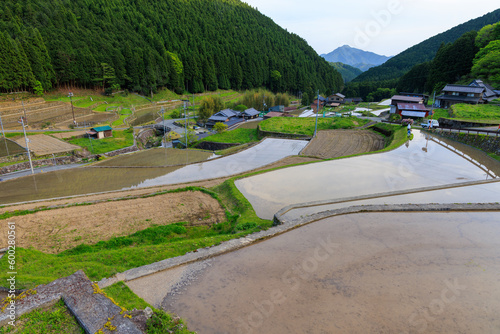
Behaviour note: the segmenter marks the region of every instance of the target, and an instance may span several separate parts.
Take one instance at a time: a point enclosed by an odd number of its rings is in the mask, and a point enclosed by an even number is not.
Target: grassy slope
[[[83,147],[94,154],[100,154],[112,151],[131,146],[133,145],[133,135],[132,131],[126,130],[123,131],[113,130],[113,137],[101,139],[92,139],[92,141],[88,138],[80,138],[72,139],[68,140],[69,143]]]
[[[12,333],[21,334],[58,334],[62,333],[71,334],[82,334],[86,332],[79,326],[77,321],[67,308],[62,300],[60,300],[54,305],[46,309],[39,309],[24,315],[17,319],[15,327],[7,326],[0,328],[0,334]]]
[[[454,119],[465,120],[471,120],[476,121],[487,122],[497,124],[500,120],[500,106],[490,105],[478,105],[460,104],[456,104],[451,107],[452,113]]]
[[[275,117],[260,123],[261,130],[265,131],[285,133],[299,134],[311,136],[313,135],[315,126],[315,118],[302,118],[280,117]],[[353,118],[318,118],[318,130],[335,129],[351,129],[365,124],[369,122],[368,120]]]
[[[230,131],[226,131],[222,133],[209,136],[203,139],[202,141],[224,143],[239,143],[241,144],[255,142],[259,140],[258,132],[257,129],[250,129],[239,128]]]

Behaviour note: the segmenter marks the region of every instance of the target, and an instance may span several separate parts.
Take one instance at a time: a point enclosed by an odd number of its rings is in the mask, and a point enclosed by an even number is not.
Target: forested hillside
[[[341,74],[345,82],[349,82],[362,73],[362,72],[363,71],[358,68],[345,64],[341,62],[331,62],[330,64]]]
[[[129,0],[28,0],[24,1],[4,0],[0,3],[0,90],[5,92],[22,89],[38,91],[61,87],[99,87],[105,90],[124,88],[145,92],[155,91],[160,87],[167,87],[178,92],[185,90],[192,92],[221,89],[246,89],[263,86],[275,91],[305,92],[319,90],[326,93],[339,90],[342,85],[342,77],[300,37],[281,28],[270,19],[248,5],[237,0]]]
[[[399,91],[417,92],[421,93],[426,92],[431,93],[434,91],[439,92],[447,84],[456,82],[466,84],[475,79],[482,79],[490,84],[500,88],[500,22],[492,25],[488,25],[482,28],[479,32],[473,31],[466,33],[453,43],[446,44],[442,44],[433,60],[415,66],[399,80],[397,87]]]
[[[453,43],[466,32],[473,31],[478,31],[486,25],[495,23],[500,20],[500,9],[473,20],[467,22],[426,40],[406,50],[392,58],[385,63],[379,66],[370,69],[359,76],[353,81],[358,82],[377,82],[398,79],[416,65],[432,60],[436,54],[442,43]]]

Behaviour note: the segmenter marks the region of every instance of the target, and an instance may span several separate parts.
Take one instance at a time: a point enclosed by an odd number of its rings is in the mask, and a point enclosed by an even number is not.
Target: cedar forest
[[[106,91],[125,89],[146,93],[155,92],[163,86],[180,93],[186,91],[193,93],[223,89],[246,89],[265,87],[275,92],[288,91],[292,93],[307,92],[312,96],[316,90],[326,93],[341,90],[343,83],[341,76],[300,37],[285,30],[250,6],[237,0],[165,0],[161,1],[141,0],[29,0],[23,1],[3,0],[0,5],[0,92],[27,90],[38,93],[60,87],[99,88]]]

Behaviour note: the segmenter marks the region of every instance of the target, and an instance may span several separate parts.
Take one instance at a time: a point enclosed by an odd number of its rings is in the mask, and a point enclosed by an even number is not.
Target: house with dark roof
[[[483,95],[483,99],[489,102],[490,102],[495,99],[499,99],[500,97],[500,91],[494,89],[493,87],[479,79],[476,79],[470,83],[469,86],[472,87],[481,87],[485,89],[485,91]]]
[[[225,124],[229,127],[240,122],[244,121],[243,117],[241,113],[237,111],[229,109],[225,109],[221,111],[220,111],[213,115],[207,120],[206,127],[211,128],[215,125],[215,124],[220,122]]]
[[[397,111],[395,111],[403,117],[418,118],[424,118],[428,116],[430,111],[426,108],[424,104],[414,103],[398,103],[397,106]]]
[[[89,129],[91,130],[86,133],[91,137],[95,137],[93,138],[100,139],[105,138],[112,137],[112,128],[109,126],[102,126],[100,127],[96,127]]]
[[[253,108],[249,108],[242,112],[241,115],[244,119],[253,119],[259,117],[260,113],[260,112]]]
[[[484,94],[486,90],[484,87],[467,86],[459,85],[453,85],[449,84],[444,87],[440,96],[436,97],[436,101],[435,103],[438,108],[448,108],[455,104],[463,103],[468,104],[482,104],[486,102],[484,98]]]

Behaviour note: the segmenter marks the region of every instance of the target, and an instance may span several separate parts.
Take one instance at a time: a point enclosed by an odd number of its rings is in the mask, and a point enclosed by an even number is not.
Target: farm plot
[[[384,139],[379,135],[369,131],[357,130],[325,130],[323,131],[319,131],[317,137],[313,139],[301,154],[301,155],[318,157],[324,159],[329,159],[380,150],[384,147]]]
[[[120,156],[115,158],[106,160],[94,166],[119,167],[140,167],[173,166],[204,161],[213,155],[213,153],[196,150],[186,150],[157,148]]]
[[[30,150],[34,152],[36,156],[41,156],[51,154],[69,152],[80,148],[79,146],[73,145],[62,141],[47,135],[34,135],[29,137],[29,144]],[[20,145],[24,145],[24,138],[20,138],[15,141]]]
[[[0,157],[4,157],[21,153],[25,153],[26,151],[24,147],[11,140],[3,138],[1,138],[0,141]]]

